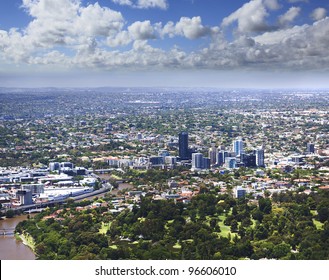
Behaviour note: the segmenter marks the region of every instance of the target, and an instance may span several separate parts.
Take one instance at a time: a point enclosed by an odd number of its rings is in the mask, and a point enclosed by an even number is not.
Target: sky
[[[98,1],[72,0],[0,0],[0,87],[81,87],[132,86],[248,88],[329,88],[329,16],[329,1],[325,0],[193,0],[102,0]]]

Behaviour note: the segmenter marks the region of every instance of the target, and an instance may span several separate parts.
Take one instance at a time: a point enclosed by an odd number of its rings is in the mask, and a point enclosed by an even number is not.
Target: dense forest
[[[217,195],[206,193],[193,197],[190,203],[186,204],[172,200],[153,200],[150,196],[142,197],[141,203],[134,206],[132,210],[127,209],[119,213],[111,213],[108,206],[103,206],[92,209],[81,208],[89,203],[87,201],[79,204],[71,202],[63,209],[57,208],[49,209],[28,220],[21,222],[16,229],[16,233],[27,233],[32,236],[35,242],[35,252],[38,259],[187,259],[207,260],[212,259],[290,259],[294,260],[329,259],[329,192],[320,192],[307,195],[303,193],[286,193],[274,194],[271,199],[266,197],[257,200],[237,199],[225,194]]]

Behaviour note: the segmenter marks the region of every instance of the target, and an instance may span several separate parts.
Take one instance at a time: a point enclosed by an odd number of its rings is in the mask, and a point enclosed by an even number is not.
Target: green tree
[[[285,242],[281,242],[283,243],[274,246],[272,256],[274,257],[272,258],[280,259],[284,257],[289,253],[291,249],[289,244],[286,244]]]
[[[15,215],[15,211],[10,209],[7,211],[6,212],[6,218],[13,218]]]
[[[259,208],[259,210],[265,214],[270,214],[272,210],[272,203],[270,199],[268,198],[260,198],[258,202]]]

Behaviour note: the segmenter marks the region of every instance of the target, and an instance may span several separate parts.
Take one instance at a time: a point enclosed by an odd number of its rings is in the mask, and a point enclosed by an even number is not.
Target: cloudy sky
[[[71,0],[0,0],[0,86],[58,86],[177,86],[242,87],[298,87],[329,88],[329,16],[329,1],[319,0],[175,0],[101,0],[97,1]]]

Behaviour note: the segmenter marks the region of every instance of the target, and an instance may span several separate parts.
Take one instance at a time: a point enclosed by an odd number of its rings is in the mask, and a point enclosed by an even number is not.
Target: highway
[[[110,184],[108,183],[104,183],[100,189],[92,192],[77,196],[71,197],[61,200],[52,201],[29,205],[19,206],[20,207],[10,208],[10,209],[19,212],[25,212],[29,211],[29,213],[32,212],[39,212],[48,207],[49,206],[53,206],[56,204],[61,204],[65,203],[68,199],[71,199],[75,201],[79,201],[87,198],[111,191],[114,187]],[[2,212],[5,213],[8,209],[2,209]],[[34,210],[35,211],[30,211],[30,210]]]

